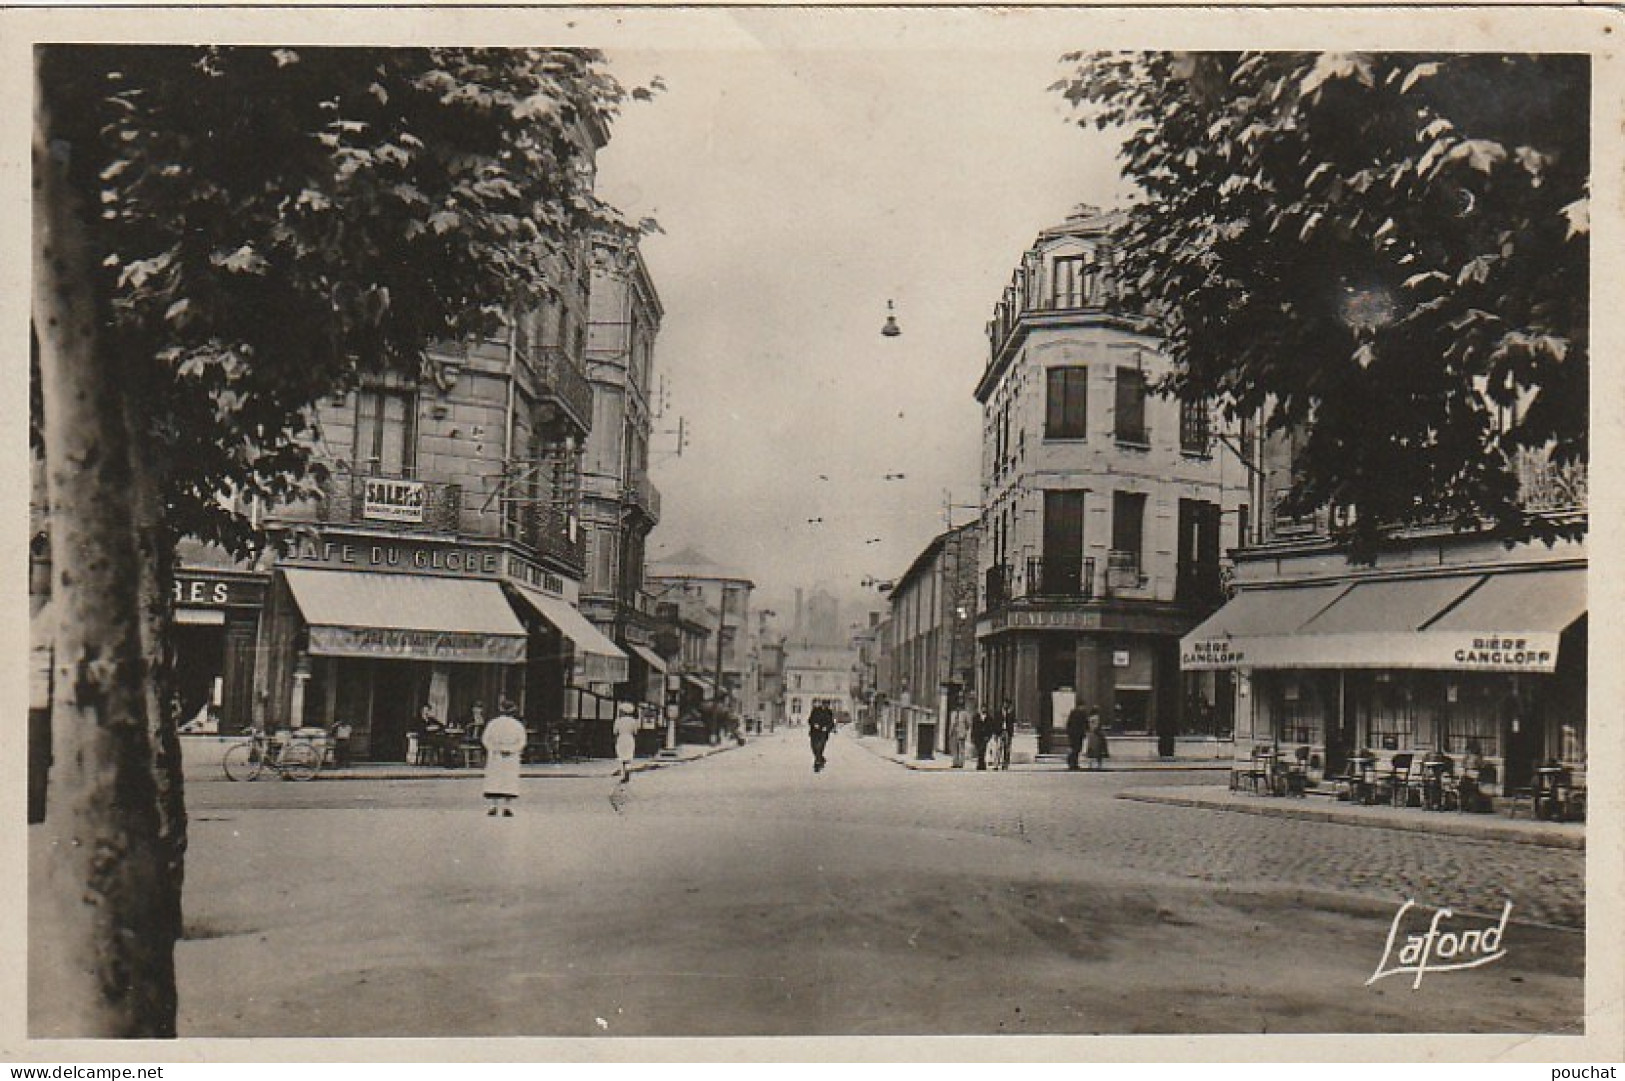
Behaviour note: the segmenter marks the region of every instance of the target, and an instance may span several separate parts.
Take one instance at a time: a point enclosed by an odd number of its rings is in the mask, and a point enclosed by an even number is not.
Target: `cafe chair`
[[[1298,797],[1306,797],[1309,781],[1308,773],[1311,757],[1311,748],[1304,744],[1294,750],[1293,758],[1287,768],[1285,776],[1286,795]]]
[[[1409,752],[1395,753],[1390,760],[1388,772],[1379,779],[1382,802],[1388,802],[1397,807],[1407,807],[1411,784],[1411,774],[1414,755]]]

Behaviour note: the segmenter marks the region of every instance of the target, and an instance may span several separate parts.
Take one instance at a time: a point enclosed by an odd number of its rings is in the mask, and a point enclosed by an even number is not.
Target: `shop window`
[[[1084,366],[1049,367],[1047,377],[1045,439],[1081,439],[1087,436],[1087,383],[1088,369]]]
[[[1323,724],[1328,703],[1324,702],[1314,682],[1297,674],[1288,673],[1278,677],[1270,700],[1273,736],[1285,746],[1320,745],[1325,737]]]
[[[1467,674],[1446,677],[1443,693],[1444,749],[1450,755],[1476,754],[1488,758],[1501,757],[1500,735],[1503,700],[1511,694],[1511,688],[1505,677]]]
[[[1417,688],[1408,673],[1379,671],[1374,673],[1367,688],[1367,713],[1365,729],[1369,746],[1376,750],[1389,752],[1409,750],[1415,746],[1417,707]]]

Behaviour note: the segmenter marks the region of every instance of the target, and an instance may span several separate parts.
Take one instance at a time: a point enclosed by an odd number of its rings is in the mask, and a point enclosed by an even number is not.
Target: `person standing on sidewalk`
[[[983,771],[987,770],[987,749],[997,723],[986,708],[978,710],[972,725],[972,736],[976,752],[976,770]]]
[[[835,730],[836,724],[833,712],[824,701],[819,701],[810,712],[808,719],[809,737],[814,759],[814,772],[821,772],[826,764],[825,749],[831,733]]]
[[[1086,711],[1081,703],[1076,703],[1066,717],[1066,726],[1069,748],[1066,767],[1073,772],[1081,768],[1080,761],[1089,729],[1090,714]]]
[[[1011,753],[1016,727],[1016,717],[1012,702],[1007,699],[1001,709],[998,721],[998,729],[1002,737],[1000,748],[1000,760],[997,767],[1002,770],[1008,770],[1010,765]]]
[[[1085,751],[1092,764],[1092,769],[1099,770],[1104,769],[1104,761],[1109,755],[1107,739],[1098,710],[1092,710],[1089,719],[1089,727],[1085,744]]]
[[[486,724],[480,739],[487,755],[484,780],[484,795],[489,804],[487,814],[491,816],[513,817],[512,803],[518,798],[521,757],[529,737],[523,724],[515,715],[516,707],[510,699],[500,699],[497,715]]]
[[[971,740],[971,724],[969,711],[961,706],[951,714],[950,737],[953,768],[960,769],[964,767],[967,756],[966,752]]]
[[[620,782],[624,784],[629,783],[631,766],[635,755],[635,741],[639,726],[636,706],[631,703],[622,702],[617,707],[617,715],[614,725],[616,754],[620,764]]]

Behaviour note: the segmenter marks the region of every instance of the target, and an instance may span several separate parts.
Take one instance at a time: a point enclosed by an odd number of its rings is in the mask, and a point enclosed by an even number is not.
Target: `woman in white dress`
[[[617,715],[614,726],[616,753],[620,763],[620,773],[621,783],[628,783],[630,779],[630,768],[635,755],[635,740],[639,727],[636,706],[631,703],[620,703],[617,707]]]
[[[480,738],[486,753],[484,794],[489,804],[487,814],[493,816],[513,817],[512,803],[517,799],[521,759],[528,737],[523,723],[515,717],[516,707],[509,699],[502,699],[499,704],[499,713],[485,725]]]

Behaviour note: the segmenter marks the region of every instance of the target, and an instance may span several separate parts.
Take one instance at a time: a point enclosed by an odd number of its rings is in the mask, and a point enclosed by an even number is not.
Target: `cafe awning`
[[[525,659],[526,634],[495,581],[430,576],[286,568],[282,573],[309,628],[309,652],[313,655],[450,662],[516,664]]]
[[[1549,568],[1385,579],[1336,584],[1311,584],[1243,592],[1181,641],[1181,667],[1187,670],[1240,668],[1415,669],[1458,671],[1546,672],[1555,671],[1559,636],[1586,611],[1584,568]]]
[[[540,592],[516,583],[511,583],[519,597],[538,615],[571,641],[577,653],[583,679],[588,683],[620,683],[629,679],[629,664],[626,654],[565,599]]]
[[[711,681],[705,678],[689,673],[683,673],[683,679],[695,688],[701,691],[708,697],[713,694],[713,685]]]
[[[664,673],[667,669],[667,662],[650,648],[634,643],[628,643],[627,648],[636,655],[653,671]]]

